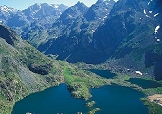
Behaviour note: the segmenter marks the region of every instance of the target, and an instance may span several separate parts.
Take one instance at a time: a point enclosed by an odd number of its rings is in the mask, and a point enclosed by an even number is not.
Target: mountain
[[[1,23],[4,22],[2,23],[6,22],[7,22],[7,21],[10,16],[11,15],[17,12],[18,11],[14,9],[6,6],[1,6],[0,9],[0,13]]]
[[[0,22],[3,24],[5,24],[12,27],[18,27],[23,26],[23,25],[28,23],[28,21],[24,14],[20,11],[6,6],[1,6],[0,9]]]
[[[78,61],[78,59],[81,60],[81,53],[88,47],[89,47],[92,42],[93,34],[97,28],[98,27],[103,24],[106,19],[108,16],[110,11],[115,3],[113,0],[109,1],[110,0],[101,1],[99,0],[93,5],[89,8],[87,8],[84,4],[79,2],[75,5],[66,10],[65,11],[56,22],[58,23],[54,23],[52,28],[51,29],[50,28],[48,33],[51,38],[50,37],[48,41],[39,45],[38,49],[46,54],[54,54],[58,55],[57,59],[65,60],[66,59],[67,61],[74,62]],[[88,18],[90,14],[94,14],[92,19]],[[73,13],[73,8],[76,7],[77,11],[74,11],[77,13]],[[78,15],[78,11],[79,12],[82,11],[81,14]],[[83,6],[84,8],[86,10],[83,10]],[[69,13],[70,10],[70,15]],[[71,16],[70,18],[68,17]],[[74,19],[75,21],[72,20]],[[67,26],[65,25],[68,24]]]
[[[109,13],[115,2],[112,0],[111,1],[107,0],[101,1],[103,0],[99,0],[96,4],[89,8],[83,4],[84,3],[79,2],[75,5],[67,9],[68,8],[66,6],[62,5],[49,5],[45,3],[41,4],[35,4],[22,11],[13,9],[6,6],[1,6],[3,7],[7,7],[8,9],[12,9],[11,13],[7,19],[3,19],[3,15],[1,18],[0,16],[0,20],[6,20],[1,23],[7,25],[16,30],[16,32],[22,36],[22,38],[30,42],[33,46],[37,47],[41,44],[42,45],[45,43],[49,46],[48,42],[52,42],[51,39],[55,40],[55,38],[62,39],[57,37],[71,36],[71,35],[68,34],[73,34],[73,32],[77,34],[77,36],[83,37],[82,45],[85,47],[91,42],[92,36],[97,27],[104,23],[105,19],[108,17]],[[94,19],[89,18],[90,14],[93,14]],[[74,26],[79,26],[74,28],[73,30]],[[6,12],[4,15],[7,16]],[[85,36],[88,35],[88,38]],[[67,10],[65,11],[66,8]]]
[[[49,40],[45,43],[40,45],[38,49],[46,54],[53,54],[57,55],[57,59],[66,60],[70,62],[83,62],[95,64],[104,63],[109,66],[110,69],[113,66],[117,66],[114,70],[126,72],[128,71],[125,69],[131,69],[133,74],[137,71],[143,72],[143,74],[149,75],[155,77],[156,80],[160,80],[162,79],[160,67],[161,67],[161,49],[162,51],[161,42],[161,23],[162,15],[161,13],[162,9],[160,0],[153,1],[147,0],[142,1],[140,0],[128,1],[130,0],[121,0],[115,3],[115,6],[113,1],[107,1],[99,0],[83,14],[83,16],[76,19],[74,23],[69,25],[62,33],[62,35]],[[105,9],[109,9],[109,13],[108,10],[105,14]],[[101,21],[105,16],[105,21]],[[51,33],[55,33],[52,29]],[[92,16],[88,16],[91,14]],[[101,19],[99,18],[104,17]],[[116,68],[119,67],[119,69]]]
[[[0,77],[0,91],[1,89],[0,96],[0,113],[6,114],[8,113],[9,114],[15,101],[19,100],[27,95],[32,92],[39,91],[48,87],[52,85],[56,85],[62,82],[63,82],[63,78],[58,71],[56,63],[42,54],[33,47],[28,44],[27,42],[22,40],[14,31],[9,28],[2,25],[0,25]]]
[[[82,15],[83,12],[87,10],[87,6],[86,6],[82,3],[78,2],[76,5],[69,8],[64,11],[57,20],[53,23],[49,23],[44,26],[40,26],[42,25],[38,22],[40,21],[36,22],[35,22],[30,25],[30,27],[26,27],[24,28],[22,33],[23,39],[27,40],[33,45],[36,47],[37,47],[41,44],[46,42],[51,39],[55,39],[57,37],[61,35],[59,34],[63,34],[63,30],[64,32],[66,28],[76,20],[76,18]]]
[[[19,100],[27,95],[32,92],[39,91],[53,85],[56,85],[63,82],[63,77],[61,76],[61,72],[58,71],[62,67],[57,67],[60,65],[59,64],[48,58],[44,55],[42,54],[33,47],[28,44],[27,42],[22,40],[14,31],[9,28],[2,25],[0,25],[0,77],[0,90],[1,88],[0,97],[0,113],[6,114],[8,113],[9,114],[15,101]]]
[[[161,23],[162,15],[161,13],[162,9],[162,4],[160,0],[151,1],[149,0],[143,0],[145,1],[137,0],[132,1],[126,0],[120,0],[115,4],[113,9],[111,11],[110,16],[106,21],[104,25],[98,28],[94,34],[93,49],[97,51],[96,52],[94,56],[99,54],[97,53],[101,53],[101,57],[97,58],[99,62],[103,62],[109,59],[111,62],[111,59],[115,60],[114,65],[116,64],[123,67],[128,69],[132,69],[136,71],[140,71],[144,73],[149,74],[153,76],[158,80],[162,79],[162,73],[160,69],[161,65],[161,59],[162,61],[161,54],[162,50],[161,43],[161,35],[162,37],[161,30],[162,21]],[[105,55],[104,58],[102,55]]]
[[[14,105],[16,101],[20,100],[25,97],[31,93],[43,90],[49,87],[56,86],[60,84],[61,83],[66,83],[69,90],[73,96],[78,98],[87,99],[91,97],[91,93],[90,95],[89,90],[91,88],[98,87],[104,84],[105,80],[93,74],[86,71],[84,71],[75,66],[64,61],[56,61],[54,56],[50,55],[47,57],[32,46],[26,41],[19,37],[17,33],[8,27],[4,26],[5,25],[0,25],[0,91],[0,114],[10,114]],[[87,80],[89,80],[89,83],[87,83]]]
[[[127,72],[127,69],[131,69],[133,73],[135,71],[140,71],[150,76],[154,76],[156,80],[161,80],[161,70],[159,70],[161,66],[161,31],[162,31],[161,27],[162,23],[161,24],[162,14],[161,1],[159,0],[151,1],[153,0],[136,0],[132,1],[126,0],[120,0],[116,3],[112,0],[99,0],[89,8],[80,2],[73,6],[67,9],[51,24],[44,24],[38,23],[44,21],[35,21],[21,29],[22,37],[42,52],[46,54],[52,54],[56,56],[56,59],[63,60],[74,63],[77,62],[82,62],[96,64],[104,63],[109,66],[109,63],[111,63],[109,69],[111,66],[119,66],[118,71]],[[37,12],[37,14],[29,17],[32,19],[37,18],[41,15],[48,16],[48,11],[46,14],[42,13],[42,7],[46,5],[35,4],[34,6],[29,8],[26,12]],[[9,11],[6,12],[13,12],[13,8],[5,8]],[[24,15],[23,14],[19,13],[19,15]],[[20,18],[19,20],[24,20]],[[0,8],[3,9],[5,12],[4,8]]]
[[[0,23],[8,26],[12,28],[20,35],[25,39],[29,39],[28,37],[31,35],[26,35],[31,32],[37,28],[45,29],[51,27],[54,22],[58,19],[65,9],[69,8],[68,7],[62,4],[58,5],[52,4],[41,3],[43,4],[35,4],[31,6],[26,9],[21,11],[22,10],[18,10],[5,6],[1,6],[0,9]]]
[[[38,3],[31,6],[30,5],[27,9],[20,11],[22,10],[18,10],[5,6],[1,6],[0,9],[0,19],[2,24],[5,24],[11,27],[24,27],[22,26],[24,25],[20,24],[22,20],[24,23],[22,24],[26,24],[23,26],[30,24],[34,22],[38,22],[45,26],[45,24],[56,22],[55,21],[58,17],[59,19],[59,17],[66,8],[67,10],[67,6],[66,6],[62,4],[61,5],[49,4],[45,3],[39,4]],[[20,23],[15,23],[15,22],[19,22]]]
[[[74,97],[86,99],[90,98],[89,88],[98,87],[107,83],[107,80],[103,79],[85,71],[79,69],[76,66],[64,61],[58,61],[54,59],[65,60],[71,62],[82,62],[94,64],[99,64],[99,66],[118,72],[118,73],[131,74],[131,76],[139,76],[137,75],[151,76],[158,80],[162,80],[162,37],[162,4],[161,0],[120,0],[116,3],[111,0],[99,0],[89,8],[82,3],[78,2],[77,4],[67,9],[56,18],[52,17],[55,20],[49,24],[44,21],[49,19],[51,9],[46,10],[42,7],[47,7],[47,4],[36,4],[23,11],[11,9],[6,6],[0,7],[0,23],[8,24],[24,37],[25,41],[15,32],[11,29],[3,25],[0,25],[0,102],[0,113],[5,114],[11,113],[13,105],[17,101],[34,92],[43,90],[45,88],[57,85],[61,83],[66,83],[68,88]],[[121,83],[123,79],[117,79],[114,81]],[[39,51],[29,44],[35,45]],[[48,55],[48,57],[41,53],[41,51]],[[109,79],[108,83],[110,83],[114,79]],[[54,9],[59,7],[53,4]],[[42,18],[41,15],[43,15],[49,18]],[[153,90],[156,88],[145,90],[148,91]],[[160,88],[156,89],[159,93]],[[39,17],[40,21],[37,21]]]
[[[85,14],[84,16],[87,21],[92,21],[93,19],[93,21],[97,20],[103,22],[108,16],[112,8],[115,3],[114,0],[99,0],[94,4],[93,4]]]
[[[78,2],[78,3],[64,11],[60,16],[61,17],[57,20],[56,21],[51,28],[51,29],[48,30],[49,37],[57,38],[62,35],[65,34],[66,34],[72,25],[78,18],[82,17],[84,13],[88,10],[88,7],[82,3],[80,2]]]
[[[66,6],[62,4],[60,5],[52,4],[50,5],[46,3],[38,4],[39,3],[35,4],[22,11],[26,16],[29,21],[34,22],[38,22],[44,25],[45,27],[45,24],[49,24],[55,22],[56,19],[60,17],[60,16],[67,7]]]
[[[36,47],[42,42],[46,41],[47,31],[47,29],[51,27],[52,25],[68,7],[62,4],[58,5],[53,4],[49,5],[49,4],[44,3],[42,4],[35,4],[22,11],[25,15],[29,21],[31,23],[26,26],[21,27],[18,33],[22,36],[23,39],[30,41],[30,43]],[[33,38],[34,36],[34,40]],[[16,29],[17,31],[17,28]]]

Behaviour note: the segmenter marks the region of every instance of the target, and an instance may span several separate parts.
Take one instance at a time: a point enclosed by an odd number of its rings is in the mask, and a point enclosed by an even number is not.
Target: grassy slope
[[[4,34],[8,35],[13,34],[16,39],[14,42],[14,46],[9,44],[5,41],[5,38],[0,38],[0,90],[0,113],[3,114],[7,114],[11,113],[12,109],[13,104],[14,105],[15,101],[19,100],[26,96],[30,93],[42,90],[48,87],[56,85],[63,82],[63,76],[61,72],[60,66],[58,62],[50,59],[48,58],[44,55],[31,46],[25,41],[24,41],[11,30],[9,28],[2,26],[4,27],[0,26],[4,29]],[[43,75],[40,73],[45,70],[48,74]],[[31,65],[34,70],[33,71],[28,69]]]
[[[48,58],[43,54],[38,51],[33,47],[23,40],[17,36],[15,32],[6,27],[3,26],[8,36],[10,36],[10,34],[8,33],[14,34],[14,38],[17,40],[14,40],[14,45],[8,44],[5,40],[5,38],[0,38],[0,72],[0,86],[0,114],[7,114],[11,113],[12,109],[13,106],[15,102],[23,98],[29,94],[33,92],[40,91],[48,87],[54,86],[65,82],[68,86],[68,87],[71,92],[75,97],[80,98],[87,99],[91,97],[91,95],[89,92],[89,88],[98,87],[104,85],[104,83],[110,83],[105,79],[101,78],[91,73],[86,71],[80,70],[76,67],[75,66],[63,61],[58,61],[51,59],[53,58]]]
[[[78,98],[82,98],[86,100],[88,100],[91,96],[90,92],[89,94],[89,89],[92,88],[99,87],[105,84],[110,84],[110,80],[109,82],[108,80],[101,77],[95,75],[87,71],[79,70],[78,70],[77,66],[76,68],[74,67],[64,67],[64,72],[65,82],[68,86],[68,88],[71,92],[74,97]]]

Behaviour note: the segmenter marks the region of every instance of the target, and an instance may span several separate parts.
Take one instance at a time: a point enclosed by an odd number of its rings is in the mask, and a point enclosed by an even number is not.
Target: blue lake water
[[[75,114],[78,112],[82,112],[83,114],[87,114],[87,113],[89,109],[85,105],[86,101],[79,99],[77,99],[73,98],[67,90],[65,84],[61,84],[61,85],[57,87],[53,87],[41,92],[35,93],[28,96],[22,100],[16,103],[13,109],[13,110],[12,114],[27,114],[25,113],[30,112],[33,114],[55,114],[59,113],[68,114]],[[140,99],[140,98],[145,96],[140,92],[127,87],[115,86],[103,86],[103,87],[96,89],[92,89],[90,90],[93,96],[90,100],[91,101],[95,101],[96,103],[93,108],[99,108],[102,110],[96,113],[97,114],[148,114],[148,110],[146,106],[144,106]]]
[[[74,114],[78,112],[82,112],[85,113],[89,110],[88,109],[85,105],[85,101],[81,99],[76,99],[72,97],[65,84],[61,84],[61,85],[57,87],[53,87],[45,90],[44,91],[35,93],[28,96],[22,100],[16,103],[14,107],[13,106],[13,110],[12,114],[25,114],[28,112],[32,113],[33,114],[55,114],[59,113],[68,114]]]
[[[112,78],[116,76],[116,74],[111,72],[108,70],[103,70],[93,69],[88,70],[102,77],[107,78],[107,79]]]
[[[134,84],[136,84],[140,86],[145,89],[150,88],[162,87],[162,84],[160,84],[157,82],[152,80],[148,80],[137,78],[130,78],[128,81]]]
[[[104,86],[98,89],[93,89],[91,92],[93,96],[94,97],[90,99],[93,100],[97,103],[93,106],[96,107],[98,107],[102,110],[96,113],[97,114],[149,114],[148,109],[147,107],[143,105],[143,102],[139,99],[145,96],[140,92],[131,88],[119,86]]]

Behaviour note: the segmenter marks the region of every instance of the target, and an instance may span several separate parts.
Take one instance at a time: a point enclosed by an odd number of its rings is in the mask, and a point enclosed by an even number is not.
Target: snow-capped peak
[[[0,9],[1,11],[8,12],[15,12],[16,10],[12,8],[8,7],[5,5],[3,6],[1,6]]]
[[[54,5],[54,6],[56,9],[59,8],[59,5]]]

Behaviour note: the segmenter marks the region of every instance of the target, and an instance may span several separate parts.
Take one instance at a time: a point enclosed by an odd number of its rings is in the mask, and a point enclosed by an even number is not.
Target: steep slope
[[[0,90],[1,88],[0,97],[0,113],[7,114],[9,114],[11,110],[11,107],[16,100],[18,100],[32,92],[38,91],[50,86],[53,85],[60,84],[58,83],[63,82],[63,78],[59,73],[57,74],[56,68],[56,64],[38,51],[27,43],[27,42],[20,39],[18,35],[15,32],[8,28],[4,26],[0,25],[0,77]]]
[[[34,35],[35,39],[33,40],[32,41],[34,45],[34,42],[40,42],[37,40],[44,40],[43,38],[46,36],[47,28],[51,27],[54,22],[58,19],[65,9],[69,8],[68,7],[62,4],[58,5],[54,4],[49,4],[43,3],[41,4],[35,4],[31,6],[30,5],[27,9],[20,11],[22,10],[18,10],[5,6],[1,6],[0,9],[0,23],[8,26],[15,30],[23,39],[30,40]],[[38,35],[38,33],[40,34],[39,30],[43,31],[41,35]],[[36,29],[37,28],[39,29]]]
[[[25,15],[29,21],[31,23],[27,26],[23,26],[20,30],[21,30],[20,33],[23,39],[28,40],[32,45],[36,47],[41,43],[47,40],[46,37],[48,36],[47,31],[48,33],[48,30],[52,25],[68,7],[62,4],[58,5],[54,4],[49,5],[49,4],[44,3],[42,4],[35,4],[22,11]]]
[[[161,5],[162,4],[160,0],[153,1],[147,0],[142,1],[140,0],[128,1],[130,0],[121,0],[116,3],[113,7],[113,1],[104,1],[100,0],[90,8],[88,10],[82,17],[78,17],[72,25],[70,23],[65,31],[62,31],[63,35],[50,40],[46,43],[39,46],[38,49],[46,54],[57,54],[57,59],[66,60],[70,62],[81,62],[92,63],[96,64],[105,62],[110,60],[112,66],[119,66],[119,71],[122,69],[125,73],[125,69],[132,69],[132,72],[139,71],[143,73],[154,77],[158,80],[162,79],[160,67],[161,63],[161,21],[162,17],[161,10],[162,12]],[[108,8],[114,7],[109,14],[109,12],[105,13],[106,6]],[[106,15],[107,17],[105,23],[104,21],[99,21],[102,16],[103,20]],[[99,15],[100,10],[104,12]],[[94,17],[88,16],[92,13]]]
[[[69,26],[71,26],[77,19],[78,18],[82,17],[82,15],[86,12],[88,8],[87,6],[80,2],[78,2],[78,3],[64,11],[61,15],[59,19],[54,23],[53,24],[52,28],[48,31],[48,32],[50,36],[48,37],[52,37],[51,36],[55,38],[57,38],[63,34],[66,34],[66,32],[69,32]]]
[[[80,35],[77,33],[81,30],[79,30],[80,24],[82,24],[82,17],[84,14],[88,9],[88,7],[83,4],[84,3],[79,2],[78,3],[64,11],[64,12],[60,17],[53,25],[53,27],[49,30],[48,35],[49,33],[50,40],[47,41],[47,43],[43,44],[37,48],[42,51],[48,51],[48,47],[49,49],[50,47],[49,52],[50,51],[49,53],[53,51],[53,53],[60,53],[65,47],[66,46],[68,46],[68,42],[67,41],[71,42],[71,45],[70,43],[69,47],[73,48],[74,46],[78,39],[73,38],[73,36],[78,35]],[[65,46],[61,44],[60,42],[64,43],[65,45]],[[72,49],[68,48],[66,49],[70,50]],[[50,50],[50,49],[54,48],[53,49],[55,50]],[[52,45],[51,43],[52,41]]]
[[[62,4],[60,5],[52,4],[50,5],[46,3],[38,4],[39,3],[35,4],[22,11],[27,17],[29,21],[36,21],[42,24],[46,24],[55,22],[56,19],[59,18],[59,17],[62,13],[67,7]]]
[[[99,53],[103,53],[100,55],[106,55],[106,60],[110,58],[116,60],[116,62],[114,63],[126,68],[131,69],[155,76],[155,79],[159,80],[162,79],[160,67],[161,63],[161,49],[162,51],[161,42],[161,25],[162,13],[161,15],[162,8],[161,6],[162,4],[160,0],[151,1],[147,0],[144,1],[138,0],[131,1],[127,0],[120,0],[115,5],[112,11],[111,12],[110,17],[103,26],[102,26],[95,32],[94,37],[94,49]],[[102,56],[100,56],[101,61],[99,62],[103,62],[102,60]],[[151,67],[154,66],[156,67]]]
[[[109,13],[113,6],[115,2],[113,0],[109,1],[110,0],[106,0],[104,1],[100,0],[98,1],[88,9],[86,7],[86,10],[82,10],[81,6],[84,7],[82,3],[78,3],[73,7],[76,7],[77,6],[82,12],[83,13],[78,16],[74,12],[73,16],[74,14],[76,15],[71,17],[75,18],[75,21],[71,22],[68,22],[66,16],[62,16],[60,17],[59,22],[63,22],[65,21],[68,26],[66,26],[63,24],[62,23],[58,25],[57,23],[54,23],[54,25],[52,29],[50,30],[49,35],[50,35],[52,39],[49,40],[45,43],[43,45],[43,43],[37,48],[41,51],[46,53],[44,54],[54,54],[58,55],[57,59],[66,60],[71,62],[84,61],[83,59],[84,59],[83,55],[86,51],[92,42],[93,38],[93,34],[97,28],[98,27],[103,24],[106,18],[108,17]],[[90,18],[91,16],[91,14],[93,14],[92,18]],[[66,10],[63,14],[66,13],[67,11]],[[67,14],[69,15],[71,15],[72,14]],[[57,28],[54,27],[58,26]],[[64,28],[66,29],[61,29]],[[56,35],[59,34],[61,35]]]
[[[100,22],[101,21],[102,22],[108,17],[111,10],[115,2],[114,0],[99,0],[94,4],[93,4],[85,14],[84,16],[87,21],[91,21],[94,20],[92,21],[98,20]]]
[[[105,81],[101,78],[91,74],[85,72],[77,68],[77,67],[66,62],[58,61],[54,60],[52,55],[48,56],[51,58],[46,57],[45,55],[41,53],[25,41],[20,38],[14,31],[7,27],[2,25],[0,25],[0,114],[10,114],[12,110],[12,108],[15,102],[23,98],[33,92],[40,91],[47,88],[48,87],[59,85],[61,83],[66,83],[69,89],[73,96],[80,98],[87,99],[91,97],[90,93],[89,92],[89,88],[96,87],[103,85]],[[79,85],[82,85],[78,88],[75,87]]]
[[[54,23],[49,23],[44,26],[40,26],[42,25],[38,22],[40,21],[32,23],[29,28],[27,27],[24,29],[22,29],[26,32],[22,32],[22,35],[24,39],[29,41],[30,43],[36,47],[37,47],[41,44],[43,44],[50,40],[50,39],[54,39],[54,40],[58,37],[63,34],[67,31],[68,31],[69,26],[78,18],[76,17],[81,17],[86,10],[87,10],[87,6],[86,6],[82,3],[78,2],[77,4],[65,10],[60,16]]]
[[[63,5],[64,4],[59,5],[51,4],[52,5],[45,3],[41,3],[43,4],[35,4],[31,6],[30,5],[27,9],[20,11],[22,10],[18,10],[5,6],[1,6],[0,9],[0,19],[1,23],[7,25],[11,27],[21,27],[26,26],[34,22],[38,22],[43,25],[45,26],[47,24],[55,22],[56,19],[59,18],[59,17],[66,8],[67,10],[67,6]],[[18,22],[20,23],[17,23]]]
[[[3,24],[7,25],[11,27],[19,27],[29,24],[29,21],[28,21],[26,16],[20,11],[6,6],[1,6],[0,9],[0,23]]]

